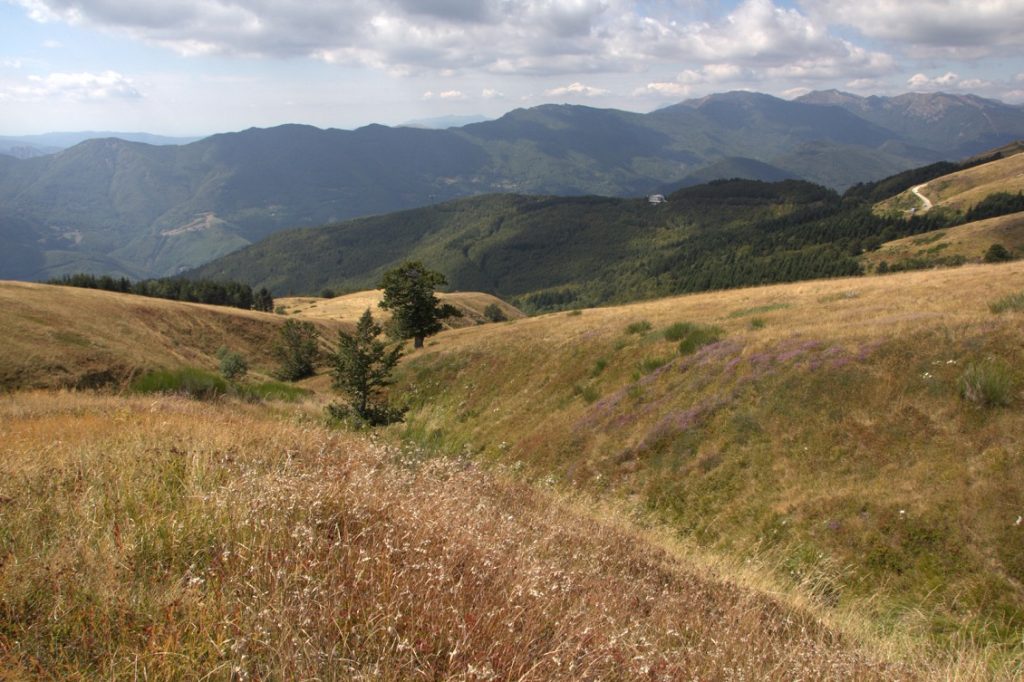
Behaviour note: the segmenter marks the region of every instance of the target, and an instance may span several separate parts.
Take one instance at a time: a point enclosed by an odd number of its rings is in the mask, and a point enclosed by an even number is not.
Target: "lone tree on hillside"
[[[334,378],[333,387],[348,395],[351,409],[361,418],[373,425],[386,423],[401,419],[401,412],[390,407],[378,398],[380,390],[392,383],[390,375],[403,353],[399,345],[388,350],[386,344],[377,338],[383,329],[374,321],[369,307],[361,317],[353,334],[339,331],[337,349],[327,357]],[[339,416],[345,410],[333,405],[328,408],[329,413]]]
[[[462,314],[451,305],[441,303],[434,294],[435,287],[447,284],[447,280],[441,273],[428,270],[422,263],[415,261],[406,261],[398,267],[385,273],[379,286],[383,291],[383,299],[378,306],[391,311],[393,316],[388,326],[389,334],[398,339],[414,339],[414,348],[422,348],[425,337],[435,334],[442,329],[441,320],[447,317],[458,317]]]
[[[280,364],[276,374],[277,378],[287,381],[295,381],[310,376],[314,373],[315,365],[319,352],[318,347],[318,331],[312,322],[300,322],[289,318],[280,329],[280,338],[277,345],[273,347],[272,352]]]

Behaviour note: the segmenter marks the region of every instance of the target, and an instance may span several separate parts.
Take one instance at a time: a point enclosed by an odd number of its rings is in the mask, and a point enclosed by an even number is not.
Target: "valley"
[[[501,674],[526,673],[514,652],[532,646],[536,677],[592,673],[637,680],[655,669],[667,677],[741,670],[761,679],[796,670],[842,679],[1014,679],[1020,672],[1019,620],[1024,612],[1018,518],[1024,509],[1024,479],[1020,467],[1020,311],[992,312],[1024,289],[1024,264],[1012,263],[728,290],[467,326],[443,332],[403,359],[390,394],[409,408],[404,423],[367,433],[338,431],[324,422],[323,406],[335,399],[323,368],[290,401],[139,396],[126,388],[151,367],[216,369],[215,350],[224,344],[249,356],[252,382],[273,372],[267,347],[283,319],[308,319],[321,326],[325,344],[376,299],[372,292],[332,299],[283,300],[288,315],[248,312],[89,290],[11,283],[1,285],[3,328],[26,345],[5,358],[5,387],[101,385],[99,392],[10,392],[3,397],[4,469],[0,494],[17,513],[2,517],[11,557],[4,564],[0,636],[5,666],[41,665],[52,674],[115,674],[133,664],[162,677],[225,666],[264,676],[347,670],[389,677],[415,668],[446,677],[488,665]],[[71,560],[84,568],[48,601],[35,597],[47,568]],[[982,371],[1008,381],[1009,392],[992,402],[965,388]],[[45,625],[45,613],[61,604],[63,631]],[[43,361],[61,357],[64,379]],[[37,312],[63,310],[58,325]],[[468,306],[494,299],[460,294]]]

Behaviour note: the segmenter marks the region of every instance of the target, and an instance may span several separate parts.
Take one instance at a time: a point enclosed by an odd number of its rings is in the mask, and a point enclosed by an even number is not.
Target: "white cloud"
[[[115,71],[110,70],[97,74],[85,72],[79,73],[52,73],[47,76],[29,76],[26,83],[8,88],[4,93],[7,99],[24,100],[46,100],[51,99],[77,101],[95,101],[117,99],[137,99],[142,97],[130,79]]]
[[[853,26],[864,35],[928,49],[975,56],[990,53],[1001,48],[1018,48],[1024,45],[1024,11],[1019,0],[802,0],[802,4],[809,12],[826,20]]]
[[[975,78],[963,79],[953,72],[948,72],[940,76],[930,77],[922,73],[916,73],[906,83],[914,90],[921,91],[945,89],[968,92],[973,91],[986,91],[992,88],[995,84],[990,81]]]
[[[492,88],[484,88],[481,93],[481,97],[485,99],[502,99],[505,97],[504,93]]]
[[[464,99],[465,95],[461,91],[457,90],[446,90],[448,91],[443,91],[438,94],[438,98],[446,100],[457,100]]]
[[[693,3],[642,3],[632,0],[333,0],[314,2],[303,0],[186,0],[144,3],[133,0],[16,0],[37,20],[87,24],[125,33],[135,38],[170,48],[183,55],[234,54],[280,57],[310,57],[337,64],[356,64],[399,74],[481,71],[499,74],[554,74],[644,71],[654,64],[709,63],[765,68],[802,60],[812,65],[823,58],[836,68],[866,69],[885,60],[831,35],[825,24],[794,9],[777,6],[772,0],[745,0],[726,16],[713,22],[689,20]]]
[[[591,97],[609,94],[608,90],[603,89],[586,85],[579,82],[574,82],[566,86],[557,87],[545,91],[545,94],[551,96],[580,96]]]
[[[653,95],[653,96],[669,98],[683,98],[689,96],[692,91],[691,86],[685,84],[674,82],[652,82],[646,84],[643,88],[639,88],[633,92],[634,96]]]

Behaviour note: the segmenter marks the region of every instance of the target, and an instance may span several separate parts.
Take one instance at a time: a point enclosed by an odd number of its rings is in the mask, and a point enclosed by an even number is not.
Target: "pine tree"
[[[354,335],[339,330],[337,349],[328,357],[334,379],[333,387],[348,396],[351,407],[360,417],[372,423],[381,423],[389,411],[379,400],[380,391],[392,383],[390,375],[402,355],[401,349],[398,345],[389,350],[386,344],[378,338],[382,330],[372,317],[371,311],[367,309],[359,320]]]
[[[271,350],[281,365],[276,374],[277,378],[287,381],[294,381],[313,375],[318,354],[318,332],[315,326],[310,322],[301,322],[289,319],[285,322],[280,331],[281,336],[278,344]]]

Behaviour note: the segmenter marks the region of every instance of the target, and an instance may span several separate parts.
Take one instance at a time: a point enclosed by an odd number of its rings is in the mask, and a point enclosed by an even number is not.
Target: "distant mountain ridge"
[[[499,192],[550,195],[638,196],[730,176],[767,180],[802,178],[837,189],[943,159],[957,159],[1024,137],[1024,109],[990,100],[948,95],[907,95],[896,98],[859,98],[841,93],[812,93],[793,102],[750,92],[733,92],[692,100],[644,114],[572,105],[548,105],[511,111],[499,119],[441,130],[371,125],[351,131],[291,125],[221,134],[183,145],[157,146],[114,139],[92,139],[53,155],[26,159],[0,157],[0,279],[45,279],[76,271],[137,277],[166,276],[202,264],[288,227],[319,225],[355,217],[418,207],[461,197]]]
[[[56,132],[19,136],[0,136],[0,153],[22,159],[53,154],[88,140],[97,139],[115,138],[127,141],[155,145],[179,145],[186,144],[202,139],[196,136],[186,137],[173,137],[140,132],[130,133],[118,132],[78,131],[76,132]]]

